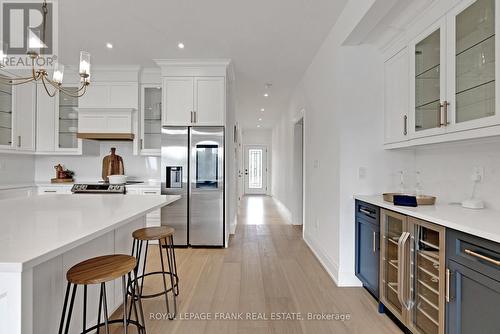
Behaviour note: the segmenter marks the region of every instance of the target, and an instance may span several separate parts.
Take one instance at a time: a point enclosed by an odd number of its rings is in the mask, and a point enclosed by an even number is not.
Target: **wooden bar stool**
[[[128,330],[128,325],[132,324],[136,326],[138,333],[146,333],[144,317],[140,296],[131,300],[131,310],[133,306],[136,321],[132,320],[129,314],[127,318],[127,287],[131,287],[132,278],[131,274],[137,266],[137,261],[133,256],[118,254],[120,255],[109,255],[92,258],[79,263],[69,269],[66,275],[68,281],[59,330],[59,334],[67,334],[69,330],[76,292],[79,285],[83,285],[83,327],[82,334],[97,330],[98,334],[101,327],[104,326],[106,334],[110,334],[109,324],[122,323],[124,328],[124,333],[127,334]],[[106,283],[122,277],[123,295],[123,319],[109,320],[107,306]],[[98,313],[97,324],[87,329],[87,286],[96,284],[100,284],[100,288],[99,309]],[[72,290],[67,317],[66,312],[70,295],[70,290]],[[104,322],[101,324],[101,312],[104,311]],[[132,287],[132,291],[137,291],[137,283]]]
[[[141,282],[137,290],[140,298],[144,299],[153,298],[164,295],[165,299],[168,317],[172,321],[177,313],[177,297],[179,294],[179,279],[177,274],[177,270],[174,246],[173,237],[176,231],[172,228],[167,226],[162,226],[158,227],[150,227],[144,228],[134,231],[132,235],[134,239],[132,250],[132,255],[137,258],[137,266],[135,270],[135,279],[132,283],[136,283],[140,278]],[[146,272],[146,268],[148,248],[150,241],[158,241],[161,266],[161,271]],[[163,291],[147,295],[143,294],[144,282],[144,278],[152,275],[161,275],[163,282]],[[170,311],[170,305],[168,295],[172,291],[173,305],[174,310],[173,315]],[[138,273],[141,262],[141,255],[144,242],[145,242],[144,258],[142,260],[142,274]],[[165,249],[167,261],[168,271],[165,270],[164,256],[162,250]],[[170,281],[170,287],[167,287],[167,275]],[[128,293],[133,295],[130,288]],[[129,309],[129,314],[132,312]]]

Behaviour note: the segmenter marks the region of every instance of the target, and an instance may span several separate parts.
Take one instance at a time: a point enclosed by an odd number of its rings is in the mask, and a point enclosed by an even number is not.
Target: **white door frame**
[[[244,163],[244,191],[245,195],[258,194],[262,195],[266,195],[268,187],[267,185],[268,177],[268,156],[267,158],[268,149],[267,145],[257,144],[253,145],[244,145],[243,153],[244,157],[243,161]],[[249,149],[255,149],[263,149],[262,164],[262,188],[258,189],[250,189],[248,185],[249,178],[248,175],[249,162],[248,159],[248,153]]]

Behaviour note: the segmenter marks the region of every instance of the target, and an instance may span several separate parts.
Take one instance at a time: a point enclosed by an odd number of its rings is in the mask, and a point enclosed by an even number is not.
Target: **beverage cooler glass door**
[[[190,208],[189,243],[193,246],[224,246],[224,213],[224,129],[221,127],[192,127],[190,130],[190,167]]]
[[[380,278],[380,298],[382,303],[397,317],[405,323],[406,311],[402,304],[407,298],[408,286],[406,276],[409,265],[405,265],[408,259],[406,248],[408,248],[410,235],[407,231],[407,217],[391,211],[381,210],[381,227],[380,231],[381,235]]]
[[[162,134],[161,161],[161,191],[163,195],[180,195],[181,199],[163,208],[161,214],[161,224],[173,227],[175,229],[174,244],[177,246],[187,246],[188,242],[188,127],[162,127]]]
[[[445,228],[413,218],[409,218],[408,224],[412,239],[410,259],[412,263],[411,268],[411,299],[409,313],[409,327],[413,333],[428,334],[444,334],[445,306],[445,272],[444,268],[445,258]]]

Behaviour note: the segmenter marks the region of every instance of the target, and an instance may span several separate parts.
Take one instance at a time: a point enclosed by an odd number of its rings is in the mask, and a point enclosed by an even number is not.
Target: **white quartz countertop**
[[[159,195],[144,196],[140,195],[98,194],[86,194],[74,195],[53,195],[33,196],[23,198],[0,200],[0,271],[7,272],[19,272],[52,258],[130,222],[150,212],[158,209],[178,200],[181,196]]]
[[[428,206],[409,207],[397,206],[389,202],[384,201],[381,195],[373,196],[359,195],[355,195],[354,198],[386,209],[427,221],[443,226],[500,243],[500,211],[491,209],[483,209],[477,210],[464,208],[457,204],[451,204],[437,203],[436,205]]]

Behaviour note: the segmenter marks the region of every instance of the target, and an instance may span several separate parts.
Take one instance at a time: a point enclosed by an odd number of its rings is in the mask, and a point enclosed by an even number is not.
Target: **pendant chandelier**
[[[31,43],[28,37],[28,50],[27,54],[31,61],[31,75],[26,77],[7,77],[0,75],[0,82],[13,86],[33,82],[41,82],[47,94],[52,98],[59,92],[72,97],[82,97],[86,92],[87,88],[90,84],[90,53],[83,51],[80,52],[79,72],[81,84],[77,91],[65,89],[62,85],[64,70],[64,66],[55,62],[51,79],[47,71],[42,67],[37,69],[35,65],[42,52],[45,45],[34,45],[38,42]],[[46,0],[44,0],[42,7],[43,14],[42,29],[42,41],[46,42],[46,21],[48,12],[48,8]],[[0,56],[5,57],[5,56],[0,48]],[[0,59],[0,67],[2,67],[2,59]]]

